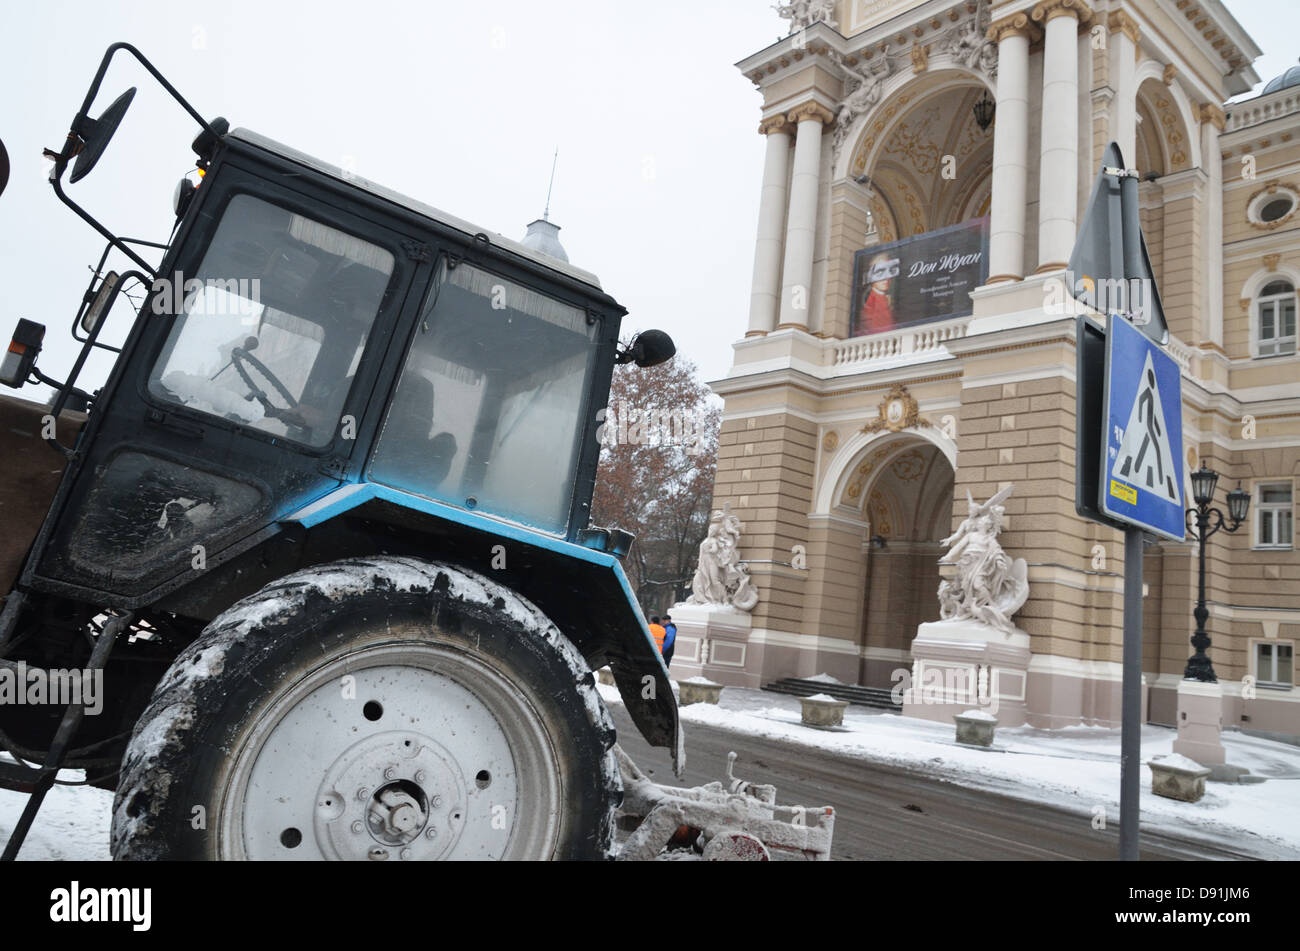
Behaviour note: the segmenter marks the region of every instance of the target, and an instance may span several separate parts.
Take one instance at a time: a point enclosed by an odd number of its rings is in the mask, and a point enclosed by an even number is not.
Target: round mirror
[[[10,170],[10,164],[8,155],[2,141],[0,141],[0,194],[2,194],[7,184]]]
[[[76,159],[70,178],[70,183],[75,183],[89,174],[103,153],[125,114],[136,92],[136,87],[131,87],[114,101],[97,120],[86,120],[87,131],[84,137],[84,144]]]

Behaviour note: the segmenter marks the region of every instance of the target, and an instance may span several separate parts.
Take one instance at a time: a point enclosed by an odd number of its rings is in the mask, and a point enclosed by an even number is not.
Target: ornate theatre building
[[[725,403],[714,503],[740,519],[739,554],[760,597],[752,612],[724,611],[683,624],[673,672],[750,686],[825,673],[848,684],[905,689],[933,681],[944,685],[943,702],[923,704],[906,693],[907,714],[938,718],[994,698],[1007,726],[1119,723],[1123,534],[1075,514],[1076,307],[1059,292],[1104,146],[1113,139],[1141,179],[1142,223],[1182,376],[1184,469],[1204,463],[1221,473],[1216,504],[1238,483],[1252,495],[1249,518],[1236,533],[1215,535],[1208,548],[1209,652],[1223,690],[1222,725],[1300,735],[1294,656],[1300,629],[1300,564],[1294,518],[1300,462],[1300,373],[1296,321],[1300,266],[1300,67],[1267,84],[1260,96],[1225,105],[1260,81],[1250,65],[1261,51],[1218,0],[805,0],[781,6],[790,34],[737,64],[762,101],[759,131],[765,153],[747,328],[738,325],[732,370],[713,386]],[[938,563],[969,510],[1011,485],[998,540],[1008,556],[1026,561],[1029,596],[1014,618],[1017,633],[970,640],[919,637],[918,627],[939,618],[938,584],[954,570]],[[1197,593],[1197,545],[1162,541],[1145,549],[1144,686],[1148,720],[1174,725]]]

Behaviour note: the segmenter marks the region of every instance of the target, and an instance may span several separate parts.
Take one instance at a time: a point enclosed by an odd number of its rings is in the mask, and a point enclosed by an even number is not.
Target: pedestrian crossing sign
[[[1104,422],[1106,426],[1098,507],[1107,515],[1169,539],[1184,540],[1185,532],[1183,485],[1181,371],[1174,359],[1121,315],[1111,314],[1107,320]]]

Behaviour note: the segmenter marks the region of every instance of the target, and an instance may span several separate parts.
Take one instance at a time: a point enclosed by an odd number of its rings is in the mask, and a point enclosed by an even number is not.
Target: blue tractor
[[[673,341],[657,330],[620,342],[621,307],[589,273],[196,110],[135,48],[121,42],[108,49],[61,149],[47,151],[54,194],[107,241],[71,329],[81,348],[66,379],[53,379],[37,366],[46,328],[21,319],[0,365],[0,383],[52,387],[52,404],[1,397],[0,593],[0,785],[32,794],[3,851],[14,859],[60,769],[83,770],[89,783],[114,790],[111,853],[120,859],[335,859],[350,860],[659,858],[675,843],[703,858],[829,857],[834,810],[776,806],[774,788],[734,779],[685,790],[651,782],[622,751],[592,671],[606,666],[631,719],[648,744],[667,748],[680,777],[685,748],[670,678],[620,565],[633,539],[626,532],[590,526],[601,417],[616,363],[651,368],[673,357]],[[175,189],[175,224],[166,242],[123,238],[64,191],[92,171],[132,102],[131,88],[95,119],[88,114],[116,54],[132,55],[197,125],[195,169]],[[75,384],[96,348],[116,354],[105,385],[89,394]],[[117,347],[102,336],[115,302],[127,297],[135,315]],[[5,702],[5,687],[40,688],[25,702]],[[9,170],[0,145],[0,191]]]
[[[54,193],[108,241],[72,327],[82,350],[68,379],[54,380],[36,366],[45,327],[20,320],[0,375],[13,388],[40,381],[55,388],[52,406],[6,396],[0,403],[8,464],[0,494],[9,529],[0,548],[0,671],[72,671],[102,687],[99,703],[0,705],[0,784],[34,793],[7,850],[13,858],[59,768],[83,769],[94,783],[116,789],[111,846],[115,858],[592,858],[610,855],[622,786],[612,723],[592,674],[607,664],[639,732],[682,762],[682,740],[671,683],[620,565],[632,538],[588,525],[598,458],[598,418],[617,362],[650,367],[673,356],[672,340],[653,330],[620,344],[621,307],[589,273],[218,119],[205,120],[131,45],[109,47],[62,149],[48,152]],[[93,170],[131,101],[132,89],[95,119],[88,114],[115,54],[133,55],[197,124],[196,167],[175,192],[176,227],[166,242],[117,236],[63,190]],[[75,386],[84,361],[96,347],[119,351],[104,387],[88,394]],[[114,302],[137,291],[133,320],[119,348],[100,339]]]

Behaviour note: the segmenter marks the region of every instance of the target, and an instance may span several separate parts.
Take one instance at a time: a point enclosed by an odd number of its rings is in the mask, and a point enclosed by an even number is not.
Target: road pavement
[[[832,856],[837,860],[1111,860],[1118,855],[1118,815],[1111,816],[1105,830],[1093,830],[1091,815],[999,795],[838,754],[766,738],[743,735],[699,724],[686,724],[687,771],[682,780],[674,779],[667,750],[649,747],[638,734],[621,704],[609,705],[624,749],[650,777],[660,783],[691,786],[725,778],[727,751],[737,751],[736,777],[776,786],[779,803],[810,807],[833,805],[836,815]],[[1140,854],[1143,859],[1242,859],[1255,857],[1223,847],[1143,829]]]

